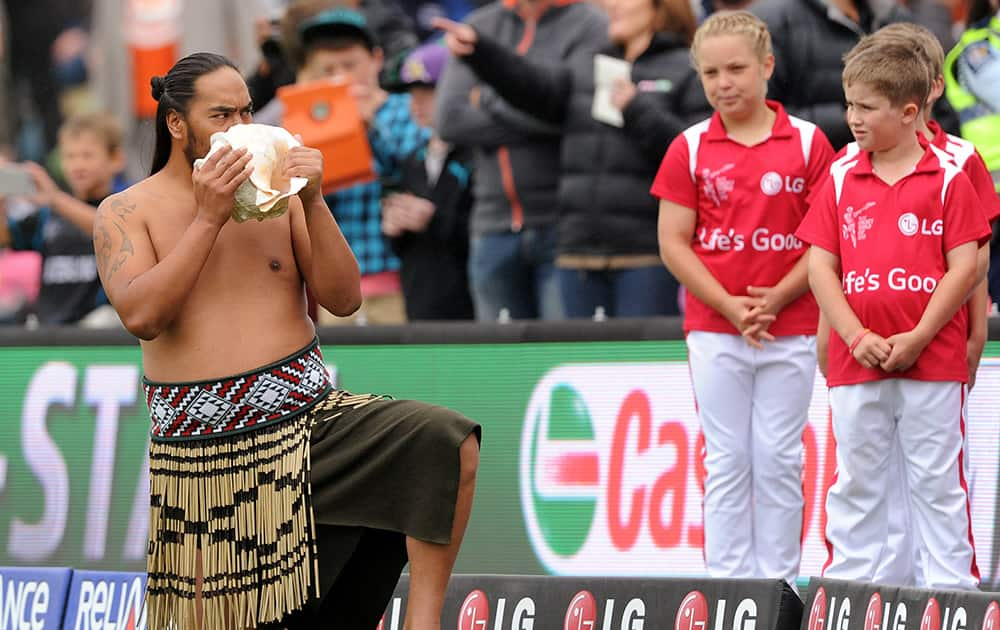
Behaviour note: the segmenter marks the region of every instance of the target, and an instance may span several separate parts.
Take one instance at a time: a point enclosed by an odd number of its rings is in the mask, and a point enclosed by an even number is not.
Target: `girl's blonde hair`
[[[707,18],[695,32],[690,53],[693,66],[698,69],[698,52],[702,43],[708,37],[724,35],[742,35],[746,38],[757,57],[762,61],[772,53],[772,46],[771,37],[766,24],[761,19],[749,12],[744,10],[736,11],[718,11]]]

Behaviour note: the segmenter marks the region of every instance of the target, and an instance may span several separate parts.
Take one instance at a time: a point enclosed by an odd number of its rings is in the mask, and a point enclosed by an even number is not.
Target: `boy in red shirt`
[[[930,118],[933,107],[944,91],[943,65],[945,54],[937,37],[925,27],[912,23],[902,22],[889,25],[862,40],[850,53],[857,54],[887,41],[910,47],[926,64],[932,78],[930,95],[918,122],[917,128],[927,141],[947,153],[955,163],[968,177],[980,198],[985,216],[991,223],[1000,217],[1000,199],[993,185],[992,177],[983,160],[971,142],[945,132],[936,121]],[[970,390],[974,383],[977,369],[987,338],[987,319],[990,303],[987,283],[985,279],[970,297],[968,304],[971,313],[976,314],[969,319],[969,336],[967,348],[967,359],[970,371],[969,380]],[[822,316],[817,338],[817,349],[821,371],[826,371],[826,345],[829,329]],[[857,151],[857,143],[851,143],[838,152],[836,159]],[[980,248],[980,265],[988,266],[989,258],[988,249]]]
[[[931,87],[931,74],[911,46],[887,41],[877,49],[848,53],[843,78],[850,126],[858,147],[831,165],[829,178],[812,200],[812,207],[795,235],[812,245],[808,262],[810,286],[834,332],[829,341],[828,381],[837,449],[837,476],[827,498],[827,538],[831,553],[824,570],[825,577],[873,581],[884,551],[887,526],[891,444],[898,439],[910,488],[909,505],[916,526],[923,584],[931,588],[975,589],[979,580],[971,537],[968,496],[962,463],[964,383],[969,379],[966,352],[968,318],[961,306],[984,274],[977,264],[977,249],[989,240],[990,230],[974,187],[948,155],[916,134]]]
[[[958,167],[968,176],[982,203],[982,209],[990,223],[1000,216],[1000,200],[994,188],[991,175],[972,143],[947,133],[930,117],[933,106],[944,92],[943,70],[944,52],[936,36],[923,26],[911,23],[894,23],[863,39],[850,54],[854,55],[877,49],[885,42],[908,47],[924,62],[932,78],[930,95],[917,124],[918,132],[930,143],[947,153]],[[917,561],[911,532],[913,528],[906,497],[909,491],[898,443],[892,445],[889,501],[890,511],[887,545],[875,577],[875,582],[921,586],[922,576],[916,571]],[[990,300],[985,279],[977,287],[966,304],[969,324],[966,356],[969,368],[969,390],[974,384],[976,373],[987,337],[987,319]],[[817,337],[817,351],[821,370],[825,372],[829,327],[822,318]],[[984,268],[989,264],[989,248],[984,247],[979,250],[979,264]],[[839,152],[837,158],[859,151],[856,143],[852,143]],[[977,207],[972,212],[981,212]]]
[[[708,99],[716,111],[712,118],[687,129],[671,143],[651,189],[660,200],[659,237],[661,256],[673,275],[686,287],[685,327],[691,373],[705,445],[705,560],[710,576],[741,578],[785,578],[794,587],[799,568],[802,513],[801,464],[802,440],[815,374],[814,340],[817,306],[808,292],[804,244],[793,236],[806,211],[809,192],[824,180],[833,149],[817,126],[788,115],[778,102],[764,100],[774,61],[767,26],[749,12],[720,12],[707,19],[696,33],[691,51]]]

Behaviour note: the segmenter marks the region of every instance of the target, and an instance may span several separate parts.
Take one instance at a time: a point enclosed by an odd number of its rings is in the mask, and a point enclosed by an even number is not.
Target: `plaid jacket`
[[[325,197],[346,239],[358,261],[362,275],[399,270],[400,263],[381,231],[381,198],[398,187],[401,175],[400,164],[406,156],[427,142],[430,136],[430,131],[417,125],[410,116],[410,98],[408,94],[391,94],[379,109],[369,130],[369,137],[375,164],[376,180],[337,191]]]

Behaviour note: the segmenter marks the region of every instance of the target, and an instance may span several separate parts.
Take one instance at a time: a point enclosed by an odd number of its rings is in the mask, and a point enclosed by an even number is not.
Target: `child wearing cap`
[[[387,196],[383,203],[382,229],[401,261],[401,282],[408,320],[440,320],[473,319],[473,309],[466,272],[469,238],[468,223],[472,202],[470,158],[466,152],[445,142],[435,132],[427,143],[417,148],[401,162],[400,191]],[[410,110],[414,120],[424,128],[432,128],[436,86],[448,55],[448,50],[439,43],[427,43],[408,54],[401,68],[400,78],[410,95]]]

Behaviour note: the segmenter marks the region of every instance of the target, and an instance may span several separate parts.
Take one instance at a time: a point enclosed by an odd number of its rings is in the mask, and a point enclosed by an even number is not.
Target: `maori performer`
[[[225,146],[207,156],[212,134],[252,120],[252,104],[244,79],[228,59],[200,52],[180,60],[165,76],[151,80],[158,106],[152,176],[101,203],[93,234],[102,284],[128,330],[141,339],[144,381],[152,422],[150,461],[151,499],[147,607],[150,629],[185,628],[328,627],[374,629],[408,560],[411,578],[405,627],[409,630],[438,629],[446,588],[471,509],[479,451],[480,427],[456,412],[429,404],[338,391],[330,384],[306,304],[305,283],[321,305],[337,315],[350,315],[361,303],[358,265],[321,194],[322,154],[304,146],[291,148],[280,166],[284,178],[303,177],[309,182],[289,203],[285,214],[264,221],[230,222],[236,189],[251,177],[250,152]]]

